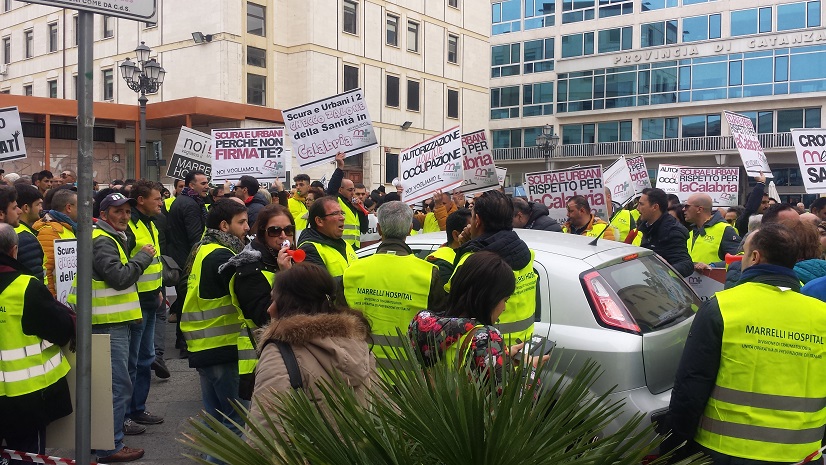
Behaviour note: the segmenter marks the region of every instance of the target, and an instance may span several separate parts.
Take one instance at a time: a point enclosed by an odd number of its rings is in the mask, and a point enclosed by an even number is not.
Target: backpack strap
[[[290,384],[293,389],[298,390],[303,388],[303,384],[299,366],[292,347],[287,343],[280,340],[271,339],[266,341],[261,350],[263,352],[264,348],[271,343],[275,344],[278,348],[280,352],[289,376]]]

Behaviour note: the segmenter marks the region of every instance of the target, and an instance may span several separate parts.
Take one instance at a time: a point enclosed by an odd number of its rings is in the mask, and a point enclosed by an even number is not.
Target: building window
[[[33,87],[30,83],[29,85],[24,85],[23,88],[23,95],[28,96],[32,96],[33,94]]]
[[[11,37],[5,37],[1,40],[3,40],[3,64],[9,64],[11,61]]]
[[[510,76],[519,74],[519,70],[521,43],[515,43],[513,44],[497,45],[491,47],[491,64],[492,62],[491,75],[492,78]]]
[[[597,143],[604,143],[624,141],[632,141],[632,125],[631,121],[610,121],[597,124]]]
[[[265,7],[254,3],[248,2],[247,5],[247,33],[260,36],[266,36],[266,24]]]
[[[718,114],[712,114],[708,115],[701,115],[683,116],[681,119],[682,138],[693,137],[704,137],[717,136],[721,135],[721,116]]]
[[[393,107],[399,107],[400,100],[399,95],[399,88],[400,84],[399,77],[387,74],[386,77],[386,106]]]
[[[419,111],[420,107],[420,83],[417,81],[407,79],[407,110],[414,111]]]
[[[10,94],[10,88],[5,88],[7,89],[0,90],[0,94]]]
[[[345,63],[343,74],[343,91],[347,91],[359,88],[359,68],[356,66],[346,65]]]
[[[452,89],[447,89],[447,118],[458,119],[459,117],[459,94],[458,90]]]
[[[594,54],[594,32],[587,32],[589,33],[584,33],[562,36],[562,58],[574,57]]]
[[[599,3],[599,10],[598,17],[602,18],[615,16],[629,14],[633,14],[633,8],[634,0],[601,0]]]
[[[386,153],[385,156],[386,160],[385,167],[385,183],[390,183],[399,176],[399,154]]]
[[[247,103],[250,104],[265,106],[266,104],[266,76],[253,74],[247,74]]]
[[[419,24],[415,22],[408,21],[407,46],[407,51],[418,52],[419,50]]]
[[[492,4],[492,35],[521,31],[521,0],[506,0]]]
[[[266,50],[249,46],[247,48],[247,64],[253,66],[259,67],[266,68]]]
[[[399,17],[392,15],[387,15],[386,24],[386,44],[391,46],[398,47],[398,25]]]
[[[490,119],[496,119],[519,118],[519,108],[520,86],[512,86],[510,87],[493,88],[490,90],[491,100],[491,115]]]
[[[5,12],[10,11],[12,7],[12,1],[10,0],[3,0],[4,9],[2,10]]]
[[[458,8],[459,2],[458,0],[448,0],[448,6],[454,8]]]
[[[820,18],[821,10],[820,5],[820,1],[811,1],[788,4],[778,5],[777,10],[777,30],[780,31],[810,27],[819,27],[821,23]]]
[[[458,57],[459,37],[452,34],[448,34],[447,45],[447,61],[454,64],[458,63]]]
[[[48,97],[51,98],[57,98],[58,86],[57,80],[51,80],[47,82],[48,90]]]
[[[721,14],[712,14],[693,17],[683,19],[682,42],[689,42],[706,40],[711,39],[717,39],[721,37]]]
[[[553,104],[554,86],[553,82],[543,82],[523,85],[523,104],[522,115],[525,117],[547,115],[553,114]]]
[[[492,130],[493,148],[497,149],[510,148],[517,148],[522,146],[522,129],[505,129],[503,130]],[[531,146],[535,144],[535,142],[530,142],[530,145],[525,146]]]
[[[766,7],[764,8],[755,8],[746,10],[732,11],[730,15],[731,25],[731,36],[738,36],[754,34],[758,33],[771,32],[772,28],[772,7]]]
[[[678,0],[641,0],[641,7],[642,11],[647,11],[656,10],[660,9],[667,8],[677,7],[679,3]]]
[[[677,44],[678,24],[677,20],[672,20],[643,24],[641,26],[641,48],[673,44]]]
[[[79,44],[80,40],[80,36],[79,19],[78,15],[74,15],[73,18],[74,40],[74,45],[76,48]]]
[[[524,42],[523,62],[524,60],[523,73],[528,74],[554,70],[554,38],[548,38],[532,41]]]
[[[641,119],[641,140],[650,140],[676,138],[679,136],[679,119],[675,117],[676,118],[649,118]]]
[[[72,87],[73,93],[73,99],[77,100],[78,96],[78,79],[77,75],[73,75],[72,77],[73,89]]]
[[[562,131],[562,144],[586,144],[595,142],[595,124],[573,124],[571,125],[564,125],[561,127]]]
[[[555,22],[555,1],[535,0],[525,0],[524,25],[525,30],[554,26]]]
[[[109,70],[102,70],[103,100],[114,100],[114,91],[113,70],[109,69]]]
[[[33,55],[34,47],[33,32],[32,30],[28,30],[24,32],[25,57],[30,59]]]
[[[58,27],[57,23],[51,23],[48,25],[49,41],[49,52],[54,52],[58,50]]]
[[[110,38],[114,37],[115,19],[114,17],[104,15],[102,20],[103,26],[103,38]]]
[[[603,53],[614,52],[622,50],[630,50],[632,47],[632,27],[627,27],[598,31],[598,53]]]
[[[144,24],[144,28],[148,29],[157,27],[157,23],[155,22],[147,22],[145,23]]]
[[[358,29],[357,26],[358,20],[358,3],[351,0],[344,0],[343,7],[343,31],[352,34],[357,34]]]

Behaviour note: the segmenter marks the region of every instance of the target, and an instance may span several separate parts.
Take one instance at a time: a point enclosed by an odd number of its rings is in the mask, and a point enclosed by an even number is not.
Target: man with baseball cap
[[[155,256],[155,247],[150,243],[146,244],[130,259],[128,254],[127,237],[125,232],[129,227],[132,209],[137,202],[117,192],[104,197],[100,205],[100,217],[92,232],[93,244],[92,309],[93,334],[108,334],[110,338],[112,373],[114,428],[114,450],[97,450],[99,463],[124,462],[138,460],[144,455],[144,450],[129,448],[123,444],[124,433],[139,434],[145,431],[145,427],[130,422],[125,426],[126,415],[132,395],[132,384],[128,368],[130,324],[142,318],[137,288],[136,284]],[[68,299],[73,308],[77,303],[75,281]]]

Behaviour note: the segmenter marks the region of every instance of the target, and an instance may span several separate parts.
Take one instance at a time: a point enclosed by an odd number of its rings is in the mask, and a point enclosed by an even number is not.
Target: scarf
[[[54,210],[48,210],[48,214],[56,221],[68,224],[72,227],[73,231],[77,232],[78,224],[67,215],[61,212]]]
[[[235,254],[240,253],[244,248],[243,242],[238,238],[230,233],[208,228],[205,232],[203,238],[194,246],[187,259],[184,271],[184,277],[181,278],[183,283],[191,273],[192,267],[197,253],[202,245],[211,244],[217,244],[229,248]]]

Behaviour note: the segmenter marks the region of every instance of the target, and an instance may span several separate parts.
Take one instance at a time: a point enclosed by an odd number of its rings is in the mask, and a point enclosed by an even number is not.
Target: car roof
[[[514,229],[521,239],[525,241],[530,248],[537,252],[559,255],[581,260],[585,260],[595,255],[600,254],[600,261],[605,261],[635,253],[646,255],[651,253],[649,250],[620,242],[600,238],[595,245],[590,245],[594,238],[570,234],[566,234],[555,232],[518,229]],[[421,234],[408,236],[406,242],[410,245],[438,245],[444,243],[446,238],[444,232]]]

